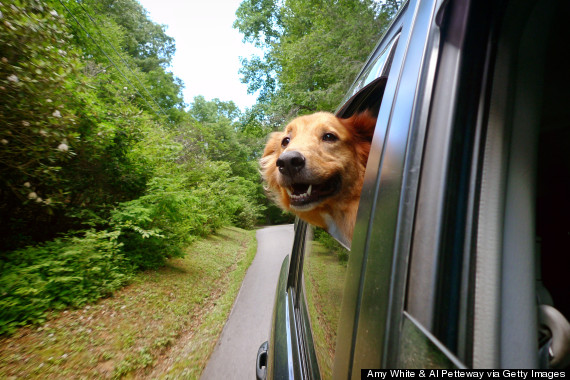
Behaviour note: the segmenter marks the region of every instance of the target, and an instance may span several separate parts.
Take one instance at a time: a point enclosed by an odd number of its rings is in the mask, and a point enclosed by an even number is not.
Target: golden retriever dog
[[[376,122],[375,118],[366,111],[345,119],[339,118],[330,113],[321,112],[296,118],[289,123],[283,132],[275,132],[270,135],[260,162],[261,172],[269,194],[282,209],[292,212],[309,223],[323,228],[346,245],[350,245],[364,178],[364,174]]]

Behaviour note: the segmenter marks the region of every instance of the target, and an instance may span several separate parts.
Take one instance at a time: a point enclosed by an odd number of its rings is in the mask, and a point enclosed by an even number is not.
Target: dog
[[[320,112],[295,118],[286,126],[284,131],[270,134],[260,161],[261,172],[268,194],[282,209],[292,212],[309,223],[324,229],[344,244],[350,246],[367,162],[376,121],[368,110],[345,119],[337,117],[331,113]]]

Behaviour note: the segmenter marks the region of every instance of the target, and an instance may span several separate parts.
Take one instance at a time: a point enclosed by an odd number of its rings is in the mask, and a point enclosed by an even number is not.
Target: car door
[[[363,70],[339,111],[339,115],[378,102],[378,121],[367,167],[352,245],[346,253],[301,221],[297,226],[296,248],[282,270],[281,307],[277,304],[268,369],[274,378],[360,378],[362,368],[564,368],[570,364],[569,283],[565,277],[570,255],[569,227],[565,211],[570,211],[570,159],[570,129],[568,109],[570,82],[563,49],[558,49],[569,37],[563,21],[570,13],[565,1],[408,1]],[[385,75],[365,80],[387,48],[391,53]]]

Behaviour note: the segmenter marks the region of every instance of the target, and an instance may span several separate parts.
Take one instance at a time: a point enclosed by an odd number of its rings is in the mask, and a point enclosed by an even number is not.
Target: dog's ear
[[[261,174],[264,182],[265,182],[264,187],[269,198],[270,198],[282,208],[285,209],[285,206],[280,196],[279,187],[275,174],[277,170],[276,162],[280,154],[280,148],[284,133],[282,132],[274,132],[270,134],[262,156],[259,161]]]
[[[270,134],[262,156],[259,162],[262,175],[270,187],[274,186],[270,177],[271,170],[275,168],[276,164],[279,154],[281,141],[283,136],[283,132],[274,132]]]
[[[354,115],[347,119],[340,119],[341,123],[349,130],[356,140],[369,142],[369,144],[372,140],[376,124],[376,118],[371,115],[370,111],[367,110],[360,113]]]
[[[269,135],[262,157],[262,158],[270,156],[278,152],[280,148],[280,144],[283,136],[283,132],[274,132]]]
[[[376,124],[376,118],[371,115],[370,111],[366,110],[366,111],[356,114],[346,119],[338,119],[352,135],[354,145],[356,148],[356,152],[361,163],[365,166],[367,162],[371,144]]]

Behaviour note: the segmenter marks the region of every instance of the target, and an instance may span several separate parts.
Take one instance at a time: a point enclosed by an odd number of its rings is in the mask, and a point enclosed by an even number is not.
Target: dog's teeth
[[[308,189],[306,193],[309,197],[311,194],[312,189],[312,185],[309,185]]]
[[[287,188],[286,189],[286,190],[289,196],[292,197],[293,195],[291,190]]]

